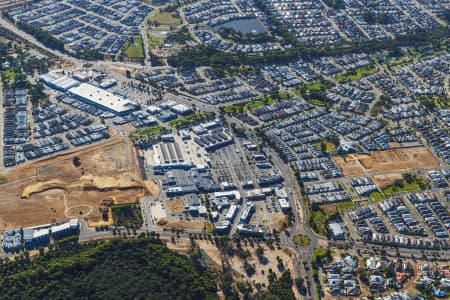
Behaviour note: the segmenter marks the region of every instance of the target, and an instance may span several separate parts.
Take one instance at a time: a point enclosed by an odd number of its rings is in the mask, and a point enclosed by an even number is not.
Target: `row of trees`
[[[64,52],[64,43],[58,39],[54,37],[48,32],[37,27],[31,25],[27,23],[19,21],[16,25],[20,29],[32,35],[39,41],[49,48],[58,50],[62,52]]]
[[[376,40],[346,42],[335,45],[326,45],[317,47],[301,45],[297,43],[290,49],[283,51],[268,52],[258,55],[250,55],[242,52],[232,53],[220,51],[212,47],[208,47],[203,45],[185,48],[177,54],[173,55],[168,58],[168,63],[172,66],[180,68],[191,68],[201,66],[210,66],[214,69],[221,70],[243,65],[251,65],[281,63],[285,63],[298,58],[314,58],[326,56],[335,56],[358,52],[373,53],[382,50],[394,51],[398,48],[407,46],[416,47],[427,45],[440,45],[442,41],[447,40],[450,36],[450,30],[446,27],[439,27],[432,30],[420,29],[410,33],[396,37],[395,39],[384,40],[380,41]],[[282,35],[291,36],[290,32],[287,32]]]

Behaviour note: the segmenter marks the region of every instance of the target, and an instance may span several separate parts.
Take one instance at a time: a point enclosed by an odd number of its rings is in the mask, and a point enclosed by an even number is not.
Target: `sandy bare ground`
[[[400,173],[396,173],[394,174],[376,175],[372,177],[373,182],[381,189],[382,189],[390,185],[395,181],[403,178],[402,174]]]
[[[288,218],[286,214],[280,213],[269,213],[264,203],[265,202],[261,202],[255,201],[254,203],[256,208],[254,213],[252,217],[251,224],[258,225],[262,224],[266,226],[271,230],[283,230],[283,224],[288,224]]]
[[[290,268],[292,276],[295,276],[295,271],[294,264],[297,260],[295,252],[291,249],[285,248],[271,250],[264,244],[260,244],[264,249],[264,255],[267,260],[265,263],[261,263],[257,257],[256,252],[256,246],[253,248],[243,245],[243,249],[250,251],[251,255],[248,259],[248,263],[254,265],[256,270],[255,274],[250,277],[248,277],[243,267],[244,261],[235,255],[232,259],[231,257],[230,263],[236,278],[242,281],[248,281],[254,284],[261,283],[268,285],[268,281],[267,277],[270,269],[277,274],[277,278],[282,272],[277,267],[277,256],[282,259],[286,270]],[[220,253],[216,246],[209,241],[196,241],[197,245],[206,253],[211,260],[219,266],[222,266],[222,258]]]
[[[160,191],[158,184],[153,180],[145,180],[144,183],[144,185],[150,194],[153,196],[159,195]]]
[[[101,217],[93,217],[88,219],[87,222],[88,226],[90,227],[109,226],[114,225],[114,222],[111,209],[109,209],[108,214],[108,220],[106,221]]]
[[[166,209],[162,206],[161,202],[157,201],[153,203],[150,208],[151,212],[152,215],[155,220],[159,220],[167,218],[167,214]]]
[[[282,213],[272,213],[270,216],[270,224],[269,222],[268,227],[270,230],[274,230],[274,229],[279,231],[282,230],[283,226],[283,224],[288,224],[288,216]]]
[[[414,147],[410,148],[393,149],[384,151],[374,151],[369,154],[352,154],[344,156],[335,156],[334,160],[343,171],[344,175],[361,175],[389,171],[406,171],[415,168],[422,168],[427,169],[439,166],[439,162],[426,147]]]
[[[190,230],[203,230],[205,227],[205,221],[196,220],[194,221],[189,221],[174,219],[164,218],[160,218],[162,219],[157,220],[156,224],[161,227],[167,229],[173,229],[171,228]]]
[[[25,227],[59,221],[79,216],[96,220],[101,216],[99,209],[103,199],[113,198],[117,204],[135,202],[146,193],[139,168],[135,159],[135,151],[133,145],[123,138],[116,138],[60,155],[25,164],[9,171],[5,174],[10,181],[0,186],[0,230],[5,229]],[[80,167],[74,166],[74,157],[78,157],[81,163]]]
[[[184,211],[184,200],[181,196],[180,198],[176,198],[171,200],[166,201],[169,213],[180,213]]]

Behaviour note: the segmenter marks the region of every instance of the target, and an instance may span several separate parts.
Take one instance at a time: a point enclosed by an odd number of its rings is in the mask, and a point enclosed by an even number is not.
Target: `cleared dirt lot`
[[[284,248],[271,250],[265,244],[261,244],[262,248],[264,248],[264,256],[267,261],[260,262],[255,252],[256,250],[256,246],[253,248],[249,246],[243,246],[243,250],[248,250],[252,255],[248,258],[248,263],[255,266],[256,272],[249,278],[246,273],[244,267],[244,261],[237,256],[233,256],[229,260],[235,276],[238,280],[249,281],[253,283],[263,283],[267,285],[269,284],[267,275],[270,268],[279,277],[282,273],[277,266],[277,257],[282,259],[286,270],[290,268],[292,276],[296,276],[294,264],[298,261],[297,254],[292,249]],[[217,266],[222,266],[222,257],[218,248],[209,241],[196,241],[197,244]]]
[[[400,173],[393,173],[395,174],[377,175],[373,176],[372,180],[378,187],[382,189],[390,185],[396,181],[396,180],[400,180],[403,179],[403,175]]]
[[[204,230],[205,228],[205,221],[197,220],[188,221],[175,219],[170,219],[162,218],[157,220],[156,224],[161,227],[166,229],[170,229],[174,228],[176,229],[195,230]]]
[[[185,203],[184,198],[180,197],[181,198],[176,198],[171,200],[167,200],[167,205],[169,213],[180,213],[184,211],[184,205]]]
[[[266,208],[265,203],[261,201],[261,202],[256,201],[252,203],[256,206],[256,208],[254,213],[251,219],[250,224],[258,225],[262,224],[268,227],[271,231],[276,230],[280,231],[283,230],[283,226],[288,223],[288,216],[280,212],[269,212]]]
[[[402,148],[383,151],[374,151],[369,154],[352,154],[345,156],[335,156],[334,160],[343,171],[343,175],[361,175],[389,171],[406,171],[415,168],[422,168],[427,169],[439,166],[439,162],[426,147],[414,147],[410,148]]]
[[[271,219],[269,225],[268,223],[268,228],[272,230],[282,231],[284,224],[288,224],[288,216],[282,213],[273,213],[270,215]]]
[[[101,217],[99,209],[103,199],[113,199],[116,204],[136,202],[142,195],[149,194],[142,181],[142,177],[135,158],[135,151],[133,145],[121,137],[89,146],[80,150],[26,164],[18,167],[6,173],[9,183],[0,186],[0,229],[16,228],[44,224],[81,216],[96,221]],[[74,162],[76,156],[81,164],[77,167]]]

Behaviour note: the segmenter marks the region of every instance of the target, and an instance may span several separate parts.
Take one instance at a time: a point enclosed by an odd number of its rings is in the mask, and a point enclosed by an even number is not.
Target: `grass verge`
[[[201,121],[209,119],[213,117],[213,113],[201,112],[192,115],[176,119],[169,122],[168,124],[170,127],[179,128],[187,127],[188,125],[192,125],[192,124],[201,122]]]
[[[302,234],[298,234],[293,237],[293,242],[298,246],[308,246],[311,242],[311,241],[310,237]]]

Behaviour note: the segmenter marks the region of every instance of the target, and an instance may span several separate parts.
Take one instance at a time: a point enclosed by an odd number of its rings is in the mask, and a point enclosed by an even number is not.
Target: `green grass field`
[[[164,39],[154,34],[149,31],[147,32],[148,38],[148,43],[150,48],[153,48],[162,46],[164,43]]]
[[[325,88],[324,84],[321,82],[316,82],[314,83],[308,84],[306,85],[306,89],[309,91],[317,91]]]
[[[240,104],[232,104],[224,107],[224,112],[227,113],[239,113],[244,112],[244,106]]]
[[[135,36],[137,37],[133,37],[133,39],[126,48],[125,51],[126,56],[129,58],[144,58],[144,51],[143,47],[142,38],[139,36]]]
[[[371,200],[377,202],[375,201],[380,201],[385,199],[386,198],[384,194],[380,192],[372,192],[370,195]]]
[[[227,113],[244,113],[248,111],[249,109],[253,109],[267,105],[275,104],[278,101],[270,96],[266,95],[261,98],[261,99],[246,103],[242,103],[232,104],[225,107],[224,108],[224,112]]]
[[[314,105],[322,107],[326,107],[328,105],[325,102],[318,99],[307,99],[308,102]]]
[[[428,187],[428,184],[425,179],[417,175],[414,175],[413,180],[411,183],[404,179],[396,181],[392,184],[383,189],[383,193],[386,195],[392,195],[393,193],[404,192],[414,191],[421,190]]]
[[[6,183],[7,182],[7,178],[5,176],[1,175],[0,176],[0,184]]]
[[[157,125],[149,127],[148,127],[136,130],[130,134],[130,138],[133,140],[138,140],[142,138],[146,138],[155,136],[161,134],[163,134],[167,132],[167,128]]]
[[[169,122],[168,125],[171,127],[177,128],[181,128],[191,124],[205,120],[211,117],[212,117],[212,115],[205,112],[201,112],[196,114],[195,114],[185,117],[176,119]]]
[[[298,87],[296,87],[294,91],[296,95],[300,96],[304,96],[310,93],[315,92],[321,91],[332,87],[334,86],[334,83],[330,81],[322,80],[321,81],[317,81],[312,83],[304,84]]]
[[[352,70],[346,74],[337,75],[334,79],[338,82],[344,82],[355,81],[367,76],[371,75],[377,72],[377,67],[374,65],[369,65]]]
[[[407,57],[403,57],[401,58],[393,58],[387,61],[386,64],[387,66],[392,68],[393,67],[398,67],[405,66],[411,63],[412,61],[413,60]]]
[[[404,187],[399,187],[392,185],[389,186],[382,190],[386,195],[390,195],[397,192],[404,192],[420,190],[420,188],[418,184],[414,182],[412,183],[407,183],[406,181],[402,180],[402,186]]]
[[[317,91],[321,90],[325,88],[322,82],[318,81],[318,82],[311,83],[309,84],[305,84],[304,87],[306,90],[311,92],[313,91]]]
[[[293,237],[293,241],[296,245],[301,246],[308,246],[311,242],[311,241],[310,237],[302,234],[298,234]]]
[[[181,19],[173,14],[174,13],[167,12],[163,12],[159,9],[157,9],[153,15],[149,18],[151,22],[152,22],[158,25],[176,25],[181,24]]]
[[[354,203],[351,201],[347,201],[343,202],[340,202],[336,203],[336,207],[339,213],[341,213],[345,211],[346,210],[352,209],[354,207]]]
[[[12,69],[8,69],[10,70],[7,70],[3,72],[3,76],[9,79],[10,80],[14,80],[16,76],[16,74]]]
[[[291,93],[290,93],[287,91],[280,91],[279,90],[278,95],[281,100],[283,100],[287,99],[291,97]]]

